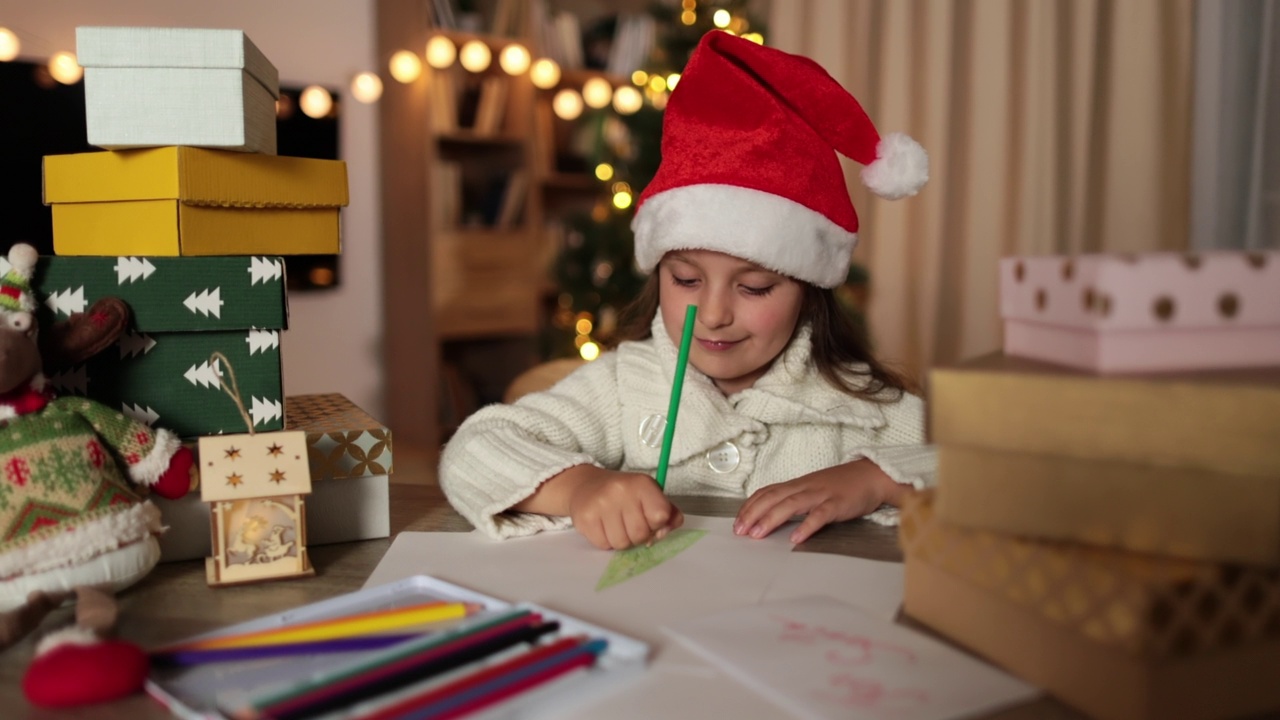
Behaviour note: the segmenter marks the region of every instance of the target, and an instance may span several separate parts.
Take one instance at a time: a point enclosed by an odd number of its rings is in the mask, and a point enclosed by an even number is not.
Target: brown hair
[[[868,401],[884,403],[896,402],[909,387],[907,380],[899,373],[876,360],[863,333],[859,332],[848,314],[840,305],[833,290],[821,288],[801,281],[803,292],[798,328],[806,322],[811,326],[811,358],[820,374],[830,384],[846,394]],[[647,279],[639,295],[621,311],[617,342],[648,339],[652,334],[652,321],[659,307],[659,271],[655,270]]]

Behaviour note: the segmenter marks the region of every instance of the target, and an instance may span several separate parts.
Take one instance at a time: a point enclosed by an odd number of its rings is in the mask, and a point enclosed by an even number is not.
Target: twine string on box
[[[247,427],[249,436],[255,434],[253,422],[243,403],[232,364],[220,351],[214,351],[210,357],[210,363],[219,382],[220,387],[230,396],[235,403],[239,412]],[[231,382],[230,387],[223,378],[223,374],[218,370],[219,362],[225,367]]]

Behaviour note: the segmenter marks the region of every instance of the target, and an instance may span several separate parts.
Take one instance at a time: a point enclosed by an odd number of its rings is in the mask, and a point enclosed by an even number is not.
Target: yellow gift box
[[[44,159],[44,203],[52,206],[54,250],[57,255],[140,255],[163,256],[334,254],[340,252],[339,208],[349,203],[345,162],[223,151],[181,146],[49,156]]]

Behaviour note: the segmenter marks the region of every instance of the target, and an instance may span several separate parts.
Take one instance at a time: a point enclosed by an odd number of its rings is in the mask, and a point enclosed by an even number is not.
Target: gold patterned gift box
[[[907,559],[904,609],[909,615],[1091,715],[1099,718],[1181,720],[1235,717],[1280,708],[1280,570],[1175,559],[1058,542],[1028,540],[987,531],[962,529],[936,519],[932,492],[913,497],[903,509],[900,537]]]
[[[285,429],[305,431],[312,486],[306,505],[307,545],[312,546],[389,536],[389,477],[392,472],[392,432],[341,394],[331,393],[285,397]],[[170,528],[160,539],[163,562],[202,558],[210,554],[209,507],[200,501],[198,492],[176,501],[152,498],[161,509],[164,521]]]

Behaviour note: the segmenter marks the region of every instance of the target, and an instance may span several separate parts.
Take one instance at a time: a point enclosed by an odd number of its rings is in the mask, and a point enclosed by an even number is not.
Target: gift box
[[[1000,305],[1004,326],[1004,350],[1007,354],[1039,359],[1103,373],[1184,370],[1280,365],[1280,251],[1256,252],[1217,251],[1194,254],[1093,255],[1003,258],[1000,265]]]
[[[348,203],[346,167],[342,161],[260,155],[185,147],[165,147],[152,149],[45,156],[44,161],[44,202],[52,206],[54,249],[57,255],[131,255],[164,256],[336,254],[340,251],[339,209]]]
[[[1068,541],[1199,560],[1280,566],[1280,477],[1256,475],[1240,475],[1194,469],[939,445],[937,514],[941,520],[956,525],[1030,537]]]
[[[82,311],[102,296],[116,296],[128,303],[132,312],[131,330],[112,347],[90,359],[85,365],[52,375],[48,381],[61,394],[81,394],[115,407],[148,424],[169,429],[183,437],[250,431],[235,403],[220,386],[220,376],[229,381],[226,368],[210,355],[219,351],[228,361],[255,432],[284,429],[284,414],[280,335],[288,325],[283,258],[276,257],[224,257],[190,258],[41,256],[32,285],[45,301],[39,312],[45,323]]]
[[[389,476],[393,472],[391,431],[340,394],[288,396],[285,401],[286,429],[305,431],[312,488],[306,499],[307,544],[311,546],[386,537],[390,534],[389,511]],[[177,561],[208,557],[211,553],[209,506],[200,501],[199,493],[192,493],[179,500],[151,499],[160,507],[164,522],[170,528],[160,539],[161,561]]]
[[[906,557],[905,613],[1096,718],[1188,720],[1233,717],[1280,708],[1280,683],[1275,683],[1275,669],[1280,666],[1280,571],[1172,559],[1059,543],[1022,540],[991,532],[961,530],[938,520],[931,510],[932,494],[924,493],[907,501],[901,517],[900,537]]]
[[[268,154],[276,153],[276,101],[279,96],[278,71],[241,30],[218,29],[148,28],[126,27],[80,27],[76,29],[77,60],[84,70],[87,137],[89,144],[112,149],[176,145],[209,147]]]
[[[1280,419],[1280,368],[1275,368],[1152,375],[1100,376],[1060,366],[995,353],[929,373],[930,441],[942,445],[1093,460],[1101,460],[1247,476],[1280,478],[1280,442],[1276,442]]]

